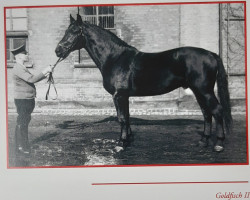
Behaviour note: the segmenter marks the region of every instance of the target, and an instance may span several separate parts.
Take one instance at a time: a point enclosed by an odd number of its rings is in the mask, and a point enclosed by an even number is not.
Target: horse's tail
[[[232,133],[233,123],[231,112],[230,96],[229,93],[227,76],[223,63],[221,59],[217,54],[216,57],[216,58],[218,65],[217,81],[218,93],[219,99],[223,109],[223,115],[224,123],[226,131],[228,134]]]

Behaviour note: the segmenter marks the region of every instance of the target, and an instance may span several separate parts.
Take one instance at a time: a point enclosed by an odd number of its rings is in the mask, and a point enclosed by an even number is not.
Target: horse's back
[[[177,75],[183,75],[187,71],[186,66],[193,65],[193,67],[197,67],[201,68],[203,66],[199,66],[199,65],[204,63],[208,65],[214,66],[218,63],[217,62],[215,58],[217,55],[214,53],[210,51],[201,48],[193,47],[179,47],[181,48],[177,48],[161,52],[155,53],[148,53],[140,52],[135,58],[133,67],[135,71],[142,70],[151,70],[153,71],[158,69],[167,70],[172,72]]]

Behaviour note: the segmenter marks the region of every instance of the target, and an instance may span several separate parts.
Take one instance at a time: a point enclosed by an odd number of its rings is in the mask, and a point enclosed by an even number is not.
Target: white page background
[[[239,183],[231,184],[227,183],[187,184],[163,184],[133,185],[119,185],[93,186],[92,183],[118,183],[169,182],[200,182],[233,181],[250,181],[250,170],[249,166],[187,166],[135,167],[77,168],[19,169],[7,169],[6,122],[5,72],[4,21],[4,6],[28,6],[51,5],[64,5],[116,3],[146,3],[169,2],[165,0],[157,1],[148,0],[138,1],[127,0],[91,1],[83,0],[79,1],[75,0],[13,0],[0,0],[0,24],[1,28],[0,35],[0,76],[1,74],[0,83],[0,151],[0,199],[5,200],[71,200],[114,199],[125,200],[129,199],[158,200],[173,200],[177,199],[208,200],[217,199],[216,194],[220,192],[222,193],[229,192],[240,193],[250,192],[250,183]],[[249,20],[247,17],[247,27],[249,27]],[[175,0],[171,0],[171,2],[180,2]],[[248,11],[249,2],[247,2],[247,9]]]

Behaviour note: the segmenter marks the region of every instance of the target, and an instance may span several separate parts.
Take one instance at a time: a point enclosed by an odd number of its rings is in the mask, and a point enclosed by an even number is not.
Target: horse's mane
[[[112,32],[105,29],[99,26],[92,24],[91,24],[88,22],[83,22],[83,26],[87,28],[86,30],[86,34],[85,32],[83,33],[90,36],[90,31],[95,31],[93,32],[98,33],[102,36],[101,37],[105,38],[106,41],[109,40],[109,42],[114,43],[112,44],[121,47],[127,47],[135,49],[135,48],[129,45],[118,37],[118,36],[113,33]]]

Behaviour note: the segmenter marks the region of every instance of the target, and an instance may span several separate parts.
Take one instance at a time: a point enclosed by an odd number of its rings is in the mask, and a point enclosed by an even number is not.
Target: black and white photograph
[[[249,2],[234,0],[170,0],[91,0],[1,0],[0,9],[0,53],[0,177],[0,199],[9,200],[66,200],[70,199],[83,200],[138,200],[183,200],[224,200],[228,199],[241,200],[250,200],[249,138],[248,133],[248,64]]]
[[[199,3],[131,5],[88,5],[41,7],[5,7],[5,14],[7,82],[8,124],[8,167],[47,167],[96,166],[171,165],[248,164],[246,108],[246,92],[245,3],[214,3],[208,4]]]

